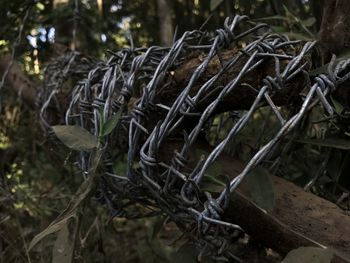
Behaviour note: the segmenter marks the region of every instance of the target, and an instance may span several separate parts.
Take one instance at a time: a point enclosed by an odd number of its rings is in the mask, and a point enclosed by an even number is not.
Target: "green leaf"
[[[273,211],[274,205],[274,195],[273,186],[269,175],[266,169],[258,166],[252,171],[248,174],[245,180],[249,190],[249,196],[251,200],[255,203],[261,208],[269,212]]]
[[[327,138],[325,139],[303,139],[295,140],[296,142],[301,143],[308,144],[325,147],[335,148],[337,149],[350,150],[350,140],[343,139],[337,138]]]
[[[157,217],[154,219],[155,220],[150,222],[150,226],[148,228],[148,236],[149,240],[154,241],[157,236],[160,231],[161,231],[164,226],[164,225],[166,218],[165,216],[159,216],[161,217]]]
[[[335,108],[335,111],[339,114],[341,114],[343,112],[344,108],[340,103],[331,96],[331,100]]]
[[[272,30],[277,33],[281,33],[284,34],[290,31],[286,28],[282,26],[271,26]]]
[[[302,20],[301,22],[304,26],[309,27],[313,26],[316,22],[316,18],[314,17],[310,17],[305,20]]]
[[[112,116],[108,118],[108,120],[104,123],[102,128],[100,137],[104,137],[112,132],[119,122],[122,112],[122,108],[116,113],[118,114],[112,115]]]
[[[88,151],[93,149],[97,147],[97,141],[96,137],[83,128],[78,126],[64,125],[58,125],[56,126],[52,126],[52,128],[56,135],[60,140],[60,141],[68,147],[75,150],[82,151]]]
[[[201,188],[203,191],[207,191],[213,193],[218,193],[222,191],[226,186],[225,181],[226,178],[222,175],[222,168],[217,163],[213,163],[207,170],[203,177],[203,179],[201,183]]]
[[[213,193],[220,193],[226,186],[226,184],[222,181],[219,179],[220,175],[219,173],[215,174],[211,174],[207,173],[205,175],[204,173],[203,179],[201,183],[201,188],[204,192],[205,191]]]
[[[256,20],[261,21],[281,20],[292,23],[293,21],[294,23],[294,21],[287,17],[278,15],[273,16],[263,17]]]
[[[287,33],[282,33],[287,36],[291,39],[297,40],[310,41],[314,40],[313,38],[309,36],[302,33],[292,32],[285,32]]]
[[[224,0],[211,0],[210,3],[210,10],[212,11],[216,9],[223,1]]]
[[[214,162],[207,170],[205,173],[201,182],[201,188],[203,191],[207,191],[213,193],[218,193],[222,191],[225,187],[226,178],[223,178],[222,172],[222,168],[218,164]],[[207,154],[204,150],[200,149],[196,149],[195,152],[196,157],[199,159],[205,158]]]
[[[290,251],[282,262],[283,263],[298,263],[302,262],[315,263],[329,263],[332,261],[334,253],[329,249],[327,249],[316,247],[300,247],[291,251]]]
[[[52,257],[52,263],[57,263],[66,262],[68,263],[73,262],[74,247],[74,243],[69,230],[68,225],[68,221],[66,221],[63,225],[63,226],[59,232],[53,248]]]

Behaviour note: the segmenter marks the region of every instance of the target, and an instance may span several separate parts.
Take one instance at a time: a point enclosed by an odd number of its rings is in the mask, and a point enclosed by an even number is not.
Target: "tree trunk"
[[[170,46],[173,40],[173,30],[170,5],[167,0],[157,0],[157,10],[159,21],[159,25],[160,33],[159,31],[160,37],[160,44],[164,46]]]
[[[326,51],[332,53],[337,53],[341,52],[345,48],[350,48],[350,5],[348,0],[329,0],[325,2],[320,32],[319,36],[321,45],[325,48]]]

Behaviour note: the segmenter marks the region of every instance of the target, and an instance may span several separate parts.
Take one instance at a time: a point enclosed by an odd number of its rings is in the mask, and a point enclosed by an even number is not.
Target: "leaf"
[[[60,140],[60,141],[68,147],[75,150],[82,151],[86,151],[91,150],[97,147],[97,141],[96,137],[83,128],[78,126],[66,125],[58,125],[56,126],[52,126],[52,128],[56,135]]]
[[[148,236],[151,241],[155,239],[158,234],[162,229],[164,227],[164,223],[166,219],[166,217],[162,216],[158,217],[156,217],[152,223],[151,221],[151,225],[148,228]]]
[[[29,246],[28,250],[30,250],[40,241],[48,235],[56,232],[62,229],[62,228],[67,221],[69,219],[76,216],[77,211],[80,206],[87,198],[91,192],[96,183],[96,179],[97,175],[96,170],[102,155],[102,150],[97,150],[93,155],[92,159],[92,163],[88,173],[89,175],[87,180],[83,182],[83,183],[78,189],[75,195],[68,205],[66,209],[44,230],[40,233],[34,237]]]
[[[296,142],[301,143],[308,144],[325,147],[335,148],[337,149],[350,150],[350,140],[337,138],[329,138],[325,139],[303,139],[295,140]]]
[[[216,9],[223,1],[224,0],[211,0],[210,3],[210,10],[212,11]]]
[[[284,16],[276,15],[274,16],[263,17],[256,20],[261,21],[266,21],[277,20],[281,20],[292,23],[293,21],[289,18]]]
[[[282,33],[287,36],[291,39],[296,40],[310,41],[314,40],[313,38],[307,35],[301,33],[291,32],[285,32],[287,33]]]
[[[53,248],[52,259],[52,263],[58,263],[65,262],[69,263],[73,261],[74,245],[74,243],[71,237],[70,232],[68,226],[68,221],[66,221],[63,225],[63,226],[59,232]]]
[[[290,251],[282,262],[283,263],[298,263],[302,262],[315,263],[329,263],[332,261],[334,253],[329,249],[327,249],[316,247],[300,247],[291,251]]]
[[[267,171],[263,168],[258,166],[254,170],[249,173],[245,179],[249,189],[249,195],[252,201],[258,205],[261,208],[269,212],[273,211],[274,205],[274,195],[273,186],[269,175]]]
[[[119,122],[122,112],[122,108],[116,113],[118,114],[112,115],[112,116],[108,118],[108,120],[104,123],[102,128],[100,137],[103,137],[111,133],[117,125]]]
[[[170,262],[173,263],[177,262],[188,263],[196,262],[197,255],[198,253],[196,247],[193,245],[187,243],[180,247],[179,250],[172,254]]]
[[[70,217],[67,217],[60,221],[56,223],[50,224],[45,230],[41,232],[33,238],[29,245],[28,251],[29,251],[41,240],[45,237],[58,231],[62,229],[66,223],[68,219],[75,215],[71,215]]]
[[[343,112],[344,108],[340,103],[331,96],[331,100],[335,108],[335,111],[339,114],[341,114]]]
[[[226,186],[224,182],[218,179],[220,176],[220,174],[212,174],[206,173],[205,175],[204,173],[203,179],[201,183],[201,188],[203,191],[207,191],[213,193],[220,193]]]
[[[201,188],[203,191],[207,191],[213,193],[218,193],[222,191],[226,186],[225,181],[226,181],[223,175],[222,176],[222,171],[221,167],[217,163],[213,163],[207,170],[204,175],[201,184]],[[201,152],[200,149],[199,152]]]
[[[316,22],[316,18],[314,17],[310,17],[305,20],[302,20],[301,22],[304,26],[309,27],[313,26]]]
[[[198,259],[199,250],[196,247],[196,246],[188,242],[182,246],[175,252],[171,254],[170,259],[170,263],[175,263],[179,262],[184,263],[191,263],[196,262],[207,263],[211,263],[215,261],[210,258],[206,256],[205,256],[199,260]],[[220,262],[222,261],[217,261]]]
[[[272,30],[277,33],[281,33],[283,34],[288,32],[289,30],[286,28],[282,26],[271,26]]]
[[[218,193],[222,191],[226,186],[225,182],[226,182],[225,178],[222,180],[222,171],[221,166],[214,162],[206,171],[201,182],[201,188],[203,191],[207,191],[213,193]],[[200,149],[196,149],[195,152],[195,156],[199,159],[205,158],[207,154],[204,150]]]

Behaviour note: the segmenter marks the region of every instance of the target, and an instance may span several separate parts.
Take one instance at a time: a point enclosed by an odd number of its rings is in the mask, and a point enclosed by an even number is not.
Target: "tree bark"
[[[12,60],[11,55],[7,54],[0,58],[0,72],[5,75],[7,70],[6,80],[5,78],[5,84],[10,86],[18,95],[22,100],[32,108],[35,108],[35,103],[37,91],[34,84],[24,73],[17,62]]]
[[[168,1],[169,0],[157,0],[157,10],[159,21],[159,25],[160,33],[159,31],[160,40],[160,44],[164,46],[170,46],[172,42],[173,38],[173,29],[172,22],[170,5]]]
[[[350,231],[350,213],[342,210],[334,204],[303,189],[284,179],[273,175],[269,175],[274,191],[274,207],[272,212],[267,212],[260,208],[249,199],[251,192],[250,186],[243,181],[235,193],[231,197],[230,202],[224,214],[224,220],[240,225],[253,239],[283,255],[287,254],[291,250],[303,246],[326,247],[334,250],[335,254],[333,262],[350,262]],[[226,175],[232,179],[239,175],[246,165],[243,162],[224,153],[222,153],[218,158],[215,163],[220,169],[222,174]],[[191,149],[189,156],[188,165],[188,169],[194,168],[198,161],[197,149],[202,150],[204,155],[210,153],[214,148],[207,143],[199,140]],[[173,141],[167,143],[161,153],[164,158],[169,158],[169,152],[180,149],[181,145]]]
[[[341,52],[345,48],[350,48],[350,6],[348,0],[329,0],[325,2],[320,32],[319,36],[321,45],[330,53],[337,53]]]

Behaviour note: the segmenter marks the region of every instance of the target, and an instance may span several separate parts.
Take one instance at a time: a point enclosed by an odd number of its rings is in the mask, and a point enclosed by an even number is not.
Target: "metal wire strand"
[[[64,121],[68,125],[79,125],[97,136],[101,128],[101,122],[125,107],[121,121],[127,142],[122,142],[127,149],[126,175],[115,174],[109,153],[122,146],[113,132],[107,136],[104,143],[106,148],[98,198],[104,204],[117,216],[140,217],[127,210],[129,206],[141,205],[153,211],[145,215],[165,213],[184,231],[190,231],[196,226],[197,240],[202,249],[202,253],[209,253],[214,257],[239,259],[229,251],[227,243],[230,238],[227,229],[243,231],[240,226],[222,220],[230,196],[253,168],[260,164],[290,132],[294,130],[311,108],[320,104],[331,117],[335,112],[328,100],[327,95],[350,78],[349,68],[350,60],[337,62],[333,57],[326,74],[320,74],[313,79],[312,84],[306,86],[307,94],[297,112],[287,118],[276,105],[274,101],[274,94],[288,88],[288,84],[298,75],[309,79],[306,69],[305,56],[314,48],[315,42],[290,41],[287,37],[271,33],[265,24],[255,24],[245,16],[236,16],[225,20],[223,28],[216,30],[213,38],[208,39],[208,33],[197,30],[186,32],[176,40],[170,48],[154,46],[147,49],[132,47],[113,52],[107,62],[93,61],[83,68],[77,68],[81,59],[78,53],[67,54],[62,63],[56,66],[61,72],[48,79],[45,92],[41,95],[41,108],[40,115],[44,128],[48,133],[53,123],[49,109],[54,104],[66,78],[78,71],[85,73],[85,78],[79,81],[70,93],[70,100],[67,106]],[[280,126],[273,138],[256,152],[239,175],[226,184],[217,198],[202,189],[202,182],[207,172],[227,146],[254,117],[255,112],[262,105],[271,108],[271,112],[276,115]],[[226,136],[220,141],[216,137],[217,144],[207,156],[202,155],[190,171],[187,165],[191,148],[211,121],[222,101],[232,94],[236,94],[238,85],[254,93],[255,97],[248,110],[235,113],[233,120],[217,127],[218,132],[231,123]],[[156,103],[156,94],[162,88],[168,88],[167,74],[182,65],[188,55],[196,49],[204,51],[208,54],[189,76],[187,81],[173,102]],[[221,61],[217,72],[203,83],[198,84],[214,57],[219,57],[223,50],[232,46],[239,47],[238,41],[249,35],[251,40],[226,62]],[[188,116],[197,118],[192,128],[181,133],[178,150],[169,153],[169,158],[164,162],[161,150],[172,137],[182,126]],[[265,76],[256,87],[244,82],[246,77],[268,61],[274,63],[273,74]],[[217,83],[221,76],[237,65],[241,65],[239,72],[224,85]],[[77,157],[79,166],[84,172],[88,171],[90,153],[82,152]],[[205,108],[200,111],[196,108],[203,100],[209,98],[209,102]],[[153,122],[151,117],[154,112],[160,113],[161,118]],[[244,32],[238,28],[247,28]]]

